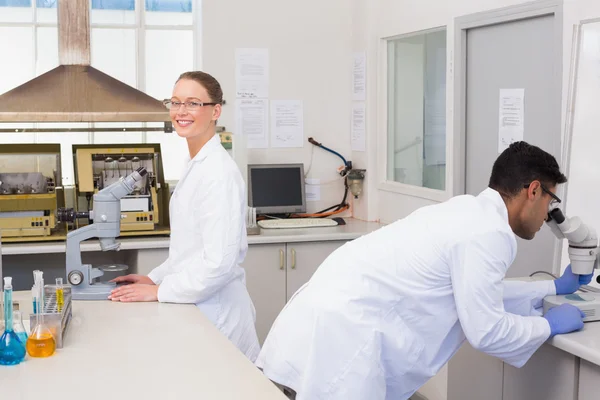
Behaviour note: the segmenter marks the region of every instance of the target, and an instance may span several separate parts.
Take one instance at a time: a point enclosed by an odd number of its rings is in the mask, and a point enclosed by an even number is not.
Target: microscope
[[[59,209],[58,219],[63,222],[74,222],[76,218],[88,218],[92,223],[67,233],[66,248],[66,267],[67,279],[71,286],[72,300],[106,300],[111,291],[116,287],[115,283],[94,281],[105,273],[99,268],[94,268],[89,264],[82,264],[80,246],[80,242],[93,237],[99,238],[102,251],[119,250],[120,244],[114,239],[120,235],[121,206],[120,199],[133,192],[136,183],[141,181],[147,172],[144,167],[140,167],[128,176],[122,178],[94,194],[93,199],[94,209],[87,212],[75,212],[71,209]]]
[[[593,273],[598,267],[598,237],[594,228],[584,224],[579,217],[567,218],[559,208],[553,208],[548,214],[547,223],[556,237],[560,239],[568,239],[568,253],[571,264],[572,273],[580,275],[587,275]],[[580,309],[585,315],[583,322],[600,320],[600,293],[589,292],[585,293],[579,291],[575,293],[566,295],[545,296],[543,303],[544,313],[556,306],[566,303],[572,304]]]

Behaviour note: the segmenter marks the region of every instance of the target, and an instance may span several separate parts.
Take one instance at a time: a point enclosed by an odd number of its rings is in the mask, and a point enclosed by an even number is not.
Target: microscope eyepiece
[[[140,167],[135,171],[138,172],[142,177],[145,176],[147,173],[147,171],[145,167]]]
[[[558,225],[562,224],[565,220],[566,219],[563,213],[562,213],[561,209],[557,208],[555,208],[548,213],[548,214],[550,218],[551,219],[555,220]]]

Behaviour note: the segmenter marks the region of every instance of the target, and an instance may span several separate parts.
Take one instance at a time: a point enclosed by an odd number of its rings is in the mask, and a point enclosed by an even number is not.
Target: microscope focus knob
[[[79,271],[71,271],[68,276],[68,280],[70,284],[76,286],[82,283],[83,279],[83,274]]]

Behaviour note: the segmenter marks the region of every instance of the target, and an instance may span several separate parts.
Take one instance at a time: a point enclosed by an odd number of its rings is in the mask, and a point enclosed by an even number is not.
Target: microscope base
[[[111,291],[116,288],[116,283],[98,283],[87,287],[79,288],[76,286],[72,286],[72,300],[108,300],[108,297]]]
[[[544,298],[543,305],[544,314],[550,309],[565,303],[571,304],[579,308],[585,315],[583,319],[584,322],[600,321],[600,294],[576,292],[576,293],[568,295],[562,295],[548,296]]]

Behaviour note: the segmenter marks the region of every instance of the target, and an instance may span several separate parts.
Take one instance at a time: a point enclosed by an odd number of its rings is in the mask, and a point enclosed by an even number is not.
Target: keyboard
[[[270,219],[258,221],[257,223],[261,228],[266,229],[298,228],[323,227],[329,227],[338,225],[338,223],[332,219],[322,218],[293,218],[291,219]]]

